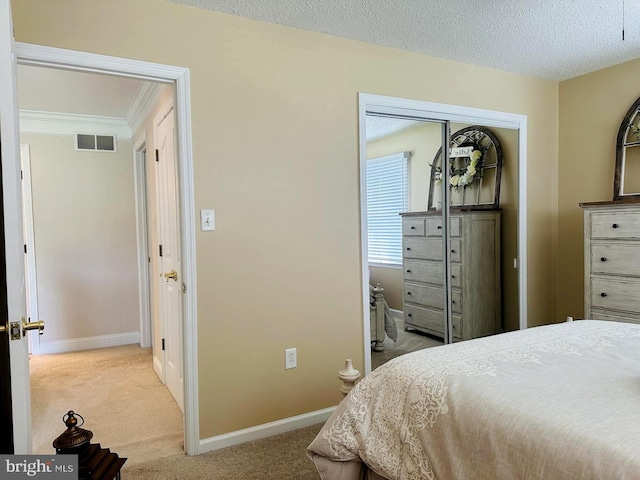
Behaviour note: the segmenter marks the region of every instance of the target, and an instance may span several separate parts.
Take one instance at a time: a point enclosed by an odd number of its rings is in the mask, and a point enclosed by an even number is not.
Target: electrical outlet
[[[296,368],[297,366],[297,352],[296,348],[287,348],[289,349],[285,349],[285,369],[289,369]]]

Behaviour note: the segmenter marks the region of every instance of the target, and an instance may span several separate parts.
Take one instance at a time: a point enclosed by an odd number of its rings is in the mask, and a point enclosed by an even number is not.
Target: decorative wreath
[[[460,145],[463,146],[473,146],[474,148],[469,156],[464,162],[464,166],[460,167],[460,162],[454,160],[450,162],[450,186],[456,189],[464,188],[472,184],[476,179],[481,177],[482,167],[482,162],[484,154],[480,147],[474,144],[470,145]],[[438,166],[435,175],[435,180],[436,184],[442,184],[442,171]]]

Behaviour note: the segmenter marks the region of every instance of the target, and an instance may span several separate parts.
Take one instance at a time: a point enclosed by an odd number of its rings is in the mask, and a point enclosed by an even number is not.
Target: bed
[[[357,384],[332,415],[307,450],[323,480],[416,480],[517,479],[562,480],[628,480],[640,478],[640,325],[590,320],[581,320],[519,331],[427,349],[401,356],[379,367]]]
[[[374,351],[380,352],[384,351],[384,347],[383,343],[387,335],[395,342],[397,339],[397,327],[391,311],[384,298],[384,290],[379,283],[374,287],[369,284],[370,311],[371,341]]]

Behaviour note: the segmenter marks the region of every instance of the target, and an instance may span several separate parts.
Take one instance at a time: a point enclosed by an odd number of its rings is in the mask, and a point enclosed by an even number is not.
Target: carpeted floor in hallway
[[[80,413],[87,421],[83,427],[95,433],[92,442],[99,443],[128,459],[122,471],[123,479],[142,480],[181,480],[195,479],[238,480],[318,480],[319,476],[304,451],[322,426],[318,425],[189,458],[183,452],[182,415],[169,391],[162,385],[152,368],[150,350],[133,345],[63,354],[32,356],[30,360],[32,400],[33,436],[34,453],[53,453],[51,442],[66,429],[61,419],[68,409]]]

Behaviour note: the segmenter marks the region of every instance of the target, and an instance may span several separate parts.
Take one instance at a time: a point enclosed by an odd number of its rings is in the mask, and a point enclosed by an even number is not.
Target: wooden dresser
[[[500,211],[494,210],[486,211],[451,211],[451,256],[453,331],[454,340],[464,340],[499,333],[502,328],[501,310]],[[406,326],[440,337],[444,337],[444,304],[442,249],[442,226],[441,211],[401,213],[403,229],[404,317]]]
[[[585,309],[584,318],[640,323],[640,203],[625,203],[618,201],[611,202],[585,203],[579,204],[584,210],[584,295]]]

